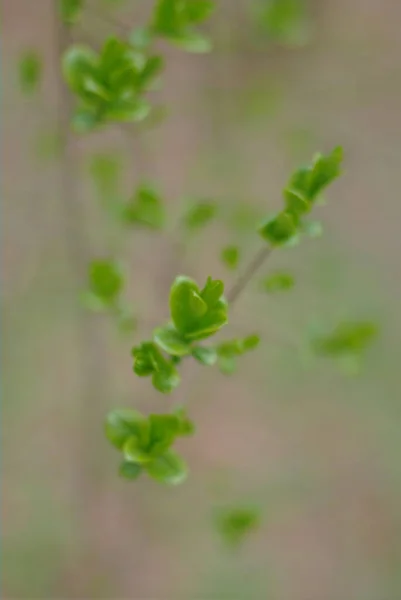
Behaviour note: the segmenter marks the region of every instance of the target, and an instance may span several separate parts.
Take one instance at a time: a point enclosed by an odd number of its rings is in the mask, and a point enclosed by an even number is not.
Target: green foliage
[[[217,213],[217,207],[216,203],[209,201],[200,201],[192,205],[184,216],[183,221],[185,228],[191,231],[198,230],[204,227],[210,223],[215,217]]]
[[[240,260],[240,249],[234,245],[230,245],[223,248],[221,254],[221,258],[223,262],[228,268],[233,270],[237,268]]]
[[[180,384],[180,377],[171,359],[165,357],[154,342],[143,342],[132,349],[132,355],[134,359],[133,369],[135,374],[141,377],[151,376],[153,386],[160,392],[167,394],[173,391]]]
[[[241,544],[251,532],[256,530],[260,525],[261,521],[260,516],[260,511],[255,507],[232,507],[218,510],[215,517],[216,529],[221,536],[225,543],[231,546],[237,546]]]
[[[223,282],[209,277],[203,289],[199,289],[194,280],[184,276],[178,276],[172,285],[170,293],[170,307],[172,322],[179,333],[186,341],[192,341],[204,339],[213,335],[228,322],[227,303],[223,296],[224,288]]]
[[[107,308],[115,307],[120,294],[123,288],[124,282],[122,271],[119,265],[110,260],[93,260],[89,267],[89,295],[93,300],[95,306]]]
[[[257,0],[257,16],[259,25],[262,31],[273,41],[287,45],[301,45],[308,41],[309,37],[309,21],[306,6],[306,0]]]
[[[376,324],[370,321],[357,321],[353,322],[347,322],[341,323],[330,333],[324,336],[318,336],[313,341],[313,346],[316,353],[323,356],[338,357],[344,355],[361,355],[372,343],[378,334],[378,329]]]
[[[217,345],[216,349],[217,353],[217,363],[221,372],[225,374],[231,374],[236,370],[237,362],[237,358],[242,355],[257,348],[260,342],[260,339],[258,335],[253,334],[241,339],[235,339],[223,342]]]
[[[300,168],[293,174],[283,192],[285,204],[285,209],[263,223],[259,229],[260,235],[273,246],[287,245],[294,242],[302,232],[308,232],[308,225],[303,221],[303,217],[310,212],[323,190],[340,175],[343,152],[341,148],[337,147],[329,155],[317,154],[309,166]],[[310,234],[310,223],[309,225],[309,236]]]
[[[82,12],[84,8],[84,0],[58,0],[59,4],[60,17],[64,23],[71,25],[77,23],[81,16]]]
[[[196,28],[198,24],[204,21],[212,14],[215,6],[213,0],[158,0],[154,13],[151,29],[153,34],[165,38],[188,51],[201,53],[210,51],[211,47],[210,40],[201,34]]]
[[[297,235],[299,223],[299,216],[295,213],[289,210],[284,210],[276,215],[275,217],[262,224],[259,230],[260,235],[273,246],[279,246],[287,243]]]
[[[18,67],[19,73],[19,81],[21,90],[27,95],[30,95],[37,91],[41,81],[42,73],[42,62],[37,52],[32,50],[29,50],[24,52],[20,58]]]
[[[90,130],[100,125],[111,121],[124,122],[142,121],[150,112],[150,104],[144,99],[143,95],[154,83],[155,79],[163,68],[163,59],[159,56],[153,55],[149,56],[145,53],[132,48],[129,43],[115,37],[110,37],[105,43],[101,51],[97,52],[88,46],[80,45],[73,45],[64,54],[62,63],[65,80],[80,102],[74,118],[74,125],[77,130],[82,132]]]
[[[287,272],[277,272],[270,275],[262,280],[262,289],[270,293],[281,291],[287,291],[293,288],[295,284],[295,280],[291,274]]]
[[[124,459],[120,466],[119,472],[122,477],[131,480],[137,479],[143,471],[151,477],[163,483],[174,485],[181,483],[186,478],[188,471],[185,461],[171,448],[178,437],[190,435],[194,432],[194,425],[188,418],[183,408],[179,408],[171,414],[151,414],[148,418],[131,409],[119,409],[111,411],[106,418],[105,430],[106,436],[112,445],[122,452]]]
[[[122,211],[122,218],[125,223],[156,230],[162,228],[165,223],[165,211],[161,197],[155,187],[145,183],[139,186],[131,200],[125,205]]]

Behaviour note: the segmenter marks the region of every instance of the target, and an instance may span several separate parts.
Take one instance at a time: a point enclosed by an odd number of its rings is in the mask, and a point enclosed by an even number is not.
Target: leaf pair
[[[153,478],[161,482],[174,485],[180,483],[186,478],[188,470],[182,458],[175,452],[171,448],[177,437],[191,435],[194,430],[193,423],[187,418],[183,409],[177,409],[173,414],[152,414],[147,418],[137,411],[130,409],[118,409],[110,412],[107,417],[105,428],[106,435],[110,443],[123,453],[124,459],[120,467],[120,474],[127,479],[137,479],[142,472],[146,472]]]
[[[273,246],[278,246],[287,244],[294,240],[299,233],[308,229],[305,225],[303,219],[311,210],[323,190],[335,179],[340,175],[340,168],[343,156],[342,148],[337,147],[328,155],[317,154],[311,165],[298,169],[293,175],[283,192],[286,207],[272,219],[270,219],[260,227],[259,234]]]
[[[131,122],[143,120],[150,113],[150,106],[141,96],[153,83],[163,66],[163,62],[160,56],[147,56],[144,52],[134,49],[126,42],[115,37],[110,37],[105,43],[102,50],[98,53],[89,47],[81,45],[72,45],[63,56],[63,71],[65,79],[70,88],[79,97],[80,105],[74,119],[75,127],[81,131],[88,131],[100,124],[109,121]]]
[[[186,276],[178,276],[172,285],[170,293],[170,311],[173,325],[179,336],[184,342],[188,343],[210,337],[228,322],[228,305],[223,296],[224,286],[222,280],[214,280],[209,276],[203,290],[199,289],[195,281]]]

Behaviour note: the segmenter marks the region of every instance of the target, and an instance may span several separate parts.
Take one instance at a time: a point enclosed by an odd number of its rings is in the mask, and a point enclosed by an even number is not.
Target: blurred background
[[[3,407],[2,594],[4,598],[86,598],[174,600],[264,599],[269,600],[396,600],[401,598],[401,403],[400,380],[401,204],[399,199],[401,119],[401,4],[390,0],[282,0],[272,13],[270,0],[217,0],[217,10],[206,26],[215,46],[211,55],[190,54],[163,43],[167,67],[154,103],[165,108],[167,118],[149,128],[112,127],[87,136],[68,135],[66,151],[65,126],[70,103],[59,74],[59,54],[64,42],[52,0],[2,0],[2,287]],[[134,407],[144,412],[167,410],[173,402],[133,375],[129,349],[168,316],[168,287],[179,272],[202,281],[210,274],[232,285],[237,274],[221,260],[221,248],[235,243],[241,250],[240,271],[262,245],[254,231],[258,221],[281,206],[281,191],[294,167],[337,145],[345,147],[345,174],[327,191],[328,204],[316,211],[325,235],[274,253],[243,295],[223,333],[228,337],[259,332],[263,340],[257,351],[239,359],[237,372],[229,377],[200,365],[195,379],[181,390],[197,428],[196,435],[179,444],[192,472],[184,485],[170,489],[145,478],[131,483],[117,477],[118,456],[103,437],[105,412],[114,407]],[[128,198],[143,178],[157,182],[167,208],[168,224],[163,232],[134,229],[124,232],[112,230],[106,217],[93,162],[99,155],[113,157],[122,173],[120,194]],[[127,275],[126,299],[138,322],[136,330],[121,336],[107,315],[89,313],[79,302],[90,260],[107,255],[117,244]],[[360,319],[376,323],[379,333],[356,371],[346,362],[314,355],[310,342],[314,329]],[[71,39],[99,45],[105,36],[144,24],[151,4],[148,0],[129,0],[118,4],[88,0],[82,23],[73,29]],[[214,514],[240,506],[252,506],[258,520],[233,548]],[[217,216],[203,230],[185,230],[177,226],[190,201],[208,198],[218,206]],[[41,56],[43,75],[35,94],[25,94],[18,75],[22,56],[30,50]],[[276,270],[291,273],[295,288],[274,293],[261,289],[261,281]]]

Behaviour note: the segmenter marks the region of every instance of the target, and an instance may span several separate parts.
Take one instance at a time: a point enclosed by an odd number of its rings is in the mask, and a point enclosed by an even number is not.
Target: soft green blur
[[[396,600],[401,597],[401,401],[400,384],[401,204],[399,196],[401,121],[401,73],[399,62],[401,4],[387,0],[217,0],[218,8],[207,27],[215,46],[212,54],[189,54],[165,44],[166,70],[152,101],[158,108],[152,128],[108,127],[104,132],[74,137],[70,157],[76,174],[69,199],[63,186],[59,122],[63,120],[53,0],[3,0],[2,192],[3,208],[3,464],[2,596],[6,599],[86,598],[176,600]],[[256,231],[261,221],[282,207],[281,191],[292,171],[318,151],[327,152],[339,144],[345,149],[344,174],[327,190],[325,205],[314,210],[314,236],[294,248],[278,249],[242,295],[221,335],[227,339],[258,333],[262,342],[252,353],[238,357],[238,371],[230,375],[199,365],[197,376],[181,389],[197,434],[176,444],[190,465],[191,475],[182,486],[168,488],[144,478],[130,483],[118,477],[119,455],[108,445],[103,432],[104,417],[109,409],[131,407],[144,413],[168,411],[175,402],[132,373],[130,350],[167,319],[169,288],[178,273],[203,281],[210,275],[230,285],[263,243]],[[127,275],[126,304],[118,315],[120,328],[109,314],[85,312],[82,303],[87,262],[117,253]],[[83,23],[74,30],[74,40],[99,42],[119,24],[139,26],[149,13],[149,0],[90,1]],[[147,228],[127,228],[125,234],[110,223],[116,198],[136,202],[133,192],[138,185],[156,185],[168,211],[166,229]],[[378,332],[360,361],[346,354],[317,356],[315,340],[344,322],[362,323],[362,337]],[[347,331],[354,346],[362,342]]]

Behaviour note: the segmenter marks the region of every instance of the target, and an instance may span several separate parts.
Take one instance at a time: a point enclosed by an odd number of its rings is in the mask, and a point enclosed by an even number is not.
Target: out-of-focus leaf
[[[125,460],[120,464],[119,472],[120,476],[126,479],[131,480],[135,480],[141,475],[142,471],[142,466],[131,461]]]
[[[122,218],[128,224],[132,224],[153,229],[161,229],[165,222],[165,212],[162,200],[160,195],[156,188],[148,184],[143,184],[139,186],[130,202],[124,208]]]
[[[228,268],[233,269],[237,269],[240,259],[240,251],[238,246],[230,245],[223,248],[221,254],[221,258],[224,263]]]
[[[236,546],[242,543],[250,533],[258,528],[261,522],[260,513],[259,509],[255,507],[232,507],[216,511],[215,520],[215,525],[218,532],[225,542],[230,545]]]
[[[42,75],[42,64],[41,59],[36,51],[30,50],[25,52],[20,58],[19,63],[19,79],[21,90],[27,95],[35,93],[40,84]]]
[[[121,269],[115,262],[108,260],[95,260],[90,264],[89,273],[89,277],[90,291],[107,305],[112,305],[117,299],[123,287],[124,281]]]
[[[367,349],[378,335],[378,327],[374,322],[368,321],[357,321],[353,322],[347,322],[341,323],[330,333],[324,336],[317,336],[313,341],[313,347],[318,354],[325,356],[358,355]]]
[[[199,201],[192,206],[184,216],[183,221],[185,227],[189,230],[194,230],[199,229],[204,227],[208,224],[213,220],[217,213],[217,206],[215,202],[209,201]]]
[[[262,280],[262,288],[266,291],[270,293],[281,291],[286,291],[294,287],[295,281],[293,277],[290,273],[286,272],[275,272]]]
[[[84,0],[58,0],[59,6],[60,14],[62,21],[68,24],[74,24],[80,19],[84,6]]]
[[[273,41],[286,45],[293,46],[304,45],[309,41],[311,28],[310,18],[307,12],[306,0],[257,0],[256,5],[256,13],[259,25],[262,31]]]

